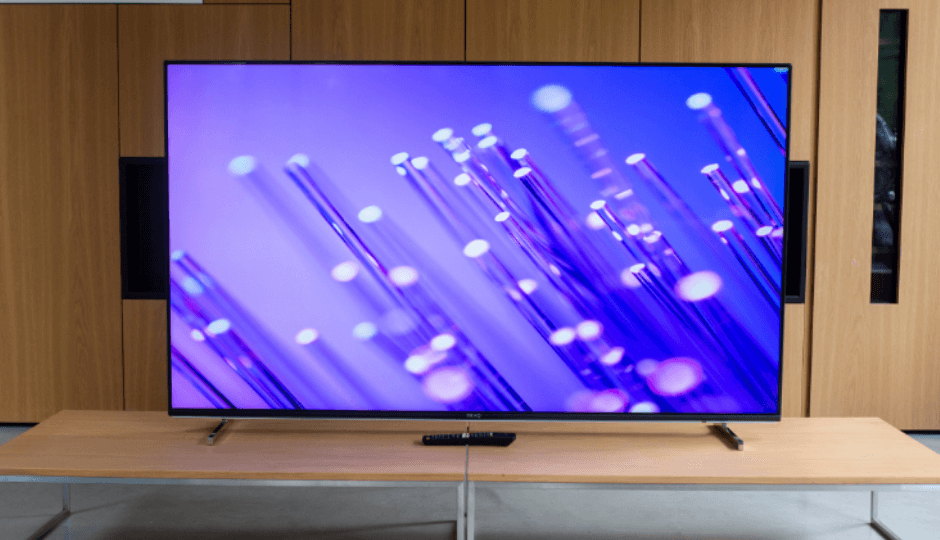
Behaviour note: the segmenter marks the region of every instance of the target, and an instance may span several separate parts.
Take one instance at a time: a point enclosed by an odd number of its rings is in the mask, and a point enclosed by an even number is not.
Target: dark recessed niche
[[[169,251],[167,173],[165,158],[133,157],[120,157],[119,163],[121,222],[122,299],[168,299],[168,255]]]

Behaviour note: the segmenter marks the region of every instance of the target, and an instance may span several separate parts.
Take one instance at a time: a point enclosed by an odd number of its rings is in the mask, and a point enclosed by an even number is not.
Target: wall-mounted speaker
[[[122,281],[122,299],[167,299],[169,286],[168,271],[169,240],[168,235],[168,203],[166,158],[123,157],[119,158]]]
[[[801,303],[805,302],[806,278],[807,236],[809,183],[810,165],[808,161],[789,161],[786,195],[786,224],[784,248],[785,252],[784,293],[786,303]]]

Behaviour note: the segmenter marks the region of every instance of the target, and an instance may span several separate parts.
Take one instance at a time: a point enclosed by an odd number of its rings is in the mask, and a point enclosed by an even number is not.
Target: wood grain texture
[[[290,56],[290,5],[205,5],[185,6],[163,5],[119,5],[120,117],[121,156],[164,156],[164,83],[163,64],[165,60],[288,60]]]
[[[464,0],[294,0],[292,4],[292,60],[349,60],[464,61]]]
[[[290,4],[290,0],[203,0],[203,4]]]
[[[745,442],[744,451],[735,451],[703,425],[673,424],[613,424],[601,434],[594,430],[602,425],[550,423],[507,426],[503,424],[473,427],[473,431],[493,430],[517,432],[517,440],[508,447],[470,447],[468,477],[470,481],[665,484],[940,484],[940,455],[878,418],[786,418],[778,424],[736,424],[733,429]]]
[[[213,420],[169,418],[166,413],[148,412],[64,411],[0,447],[0,475],[21,475],[132,478],[267,479],[294,480],[464,481],[466,447],[426,447],[421,444],[421,434],[454,428],[451,422],[411,422],[405,423],[381,422],[287,420],[233,420],[210,447],[205,438],[218,422]]]
[[[0,422],[38,422],[64,408],[121,409],[121,388],[120,275],[118,185],[116,6],[102,5],[1,5],[0,10]]]
[[[808,211],[806,302],[801,310],[792,309],[785,320],[784,343],[784,415],[806,415],[808,387],[809,341],[807,337],[812,321],[815,185],[815,177],[819,32],[819,0],[657,0],[643,2],[641,26],[641,62],[700,62],[763,63],[776,62],[793,64],[791,104],[790,160],[811,161]],[[803,314],[803,321],[794,320],[797,310]],[[803,396],[799,404],[795,403],[796,396]]]
[[[940,325],[940,260],[936,230],[940,230],[940,183],[936,182],[940,164],[940,104],[936,90],[940,83],[940,34],[940,4],[932,0],[827,0],[823,1],[821,64],[819,156],[817,203],[816,295],[814,304],[811,411],[814,416],[878,415],[901,429],[940,429],[940,365],[937,361],[937,329]],[[898,304],[889,305],[870,304],[870,289],[879,9],[908,9],[909,23],[901,204],[900,263]]]
[[[639,58],[639,32],[640,0],[563,0],[548,2],[541,0],[467,0],[467,28],[466,57],[468,61],[620,62],[637,62]]]
[[[167,302],[163,300],[123,300],[124,397],[124,410],[133,411],[164,411],[168,410],[167,377]]]

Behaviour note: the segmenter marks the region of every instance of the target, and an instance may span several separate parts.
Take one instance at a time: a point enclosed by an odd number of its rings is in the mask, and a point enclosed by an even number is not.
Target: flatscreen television
[[[169,215],[169,413],[174,416],[561,420],[774,421],[780,417],[783,256],[791,65],[167,62],[165,66]]]

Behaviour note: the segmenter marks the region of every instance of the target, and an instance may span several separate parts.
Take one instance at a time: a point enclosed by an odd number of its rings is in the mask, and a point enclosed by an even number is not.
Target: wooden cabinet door
[[[940,260],[940,183],[937,175],[940,168],[940,39],[940,4],[934,0],[823,0],[822,5],[815,288],[812,342],[812,367],[810,411],[813,416],[879,416],[900,429],[940,429]],[[900,243],[897,304],[870,304],[879,23],[880,9],[908,9],[908,29],[902,153]]]
[[[120,262],[118,179],[116,6],[109,5],[0,5],[0,422],[38,422],[63,409],[120,409],[122,405]]]
[[[640,0],[567,0],[547,2],[540,0],[466,0],[467,26],[466,57],[468,61],[591,62],[637,62],[639,58],[639,38]]]
[[[464,61],[464,0],[293,0],[291,25],[292,60],[391,60],[414,61]]]
[[[819,0],[646,0],[642,6],[640,58],[642,62],[793,63],[790,141],[790,160],[810,161],[811,168],[815,168],[819,25]],[[813,219],[808,223],[806,303],[785,305],[783,372],[782,414],[786,416],[804,416],[806,412],[808,382],[809,342],[807,337],[812,309],[812,289]],[[813,216],[813,174],[811,169],[809,215]]]

